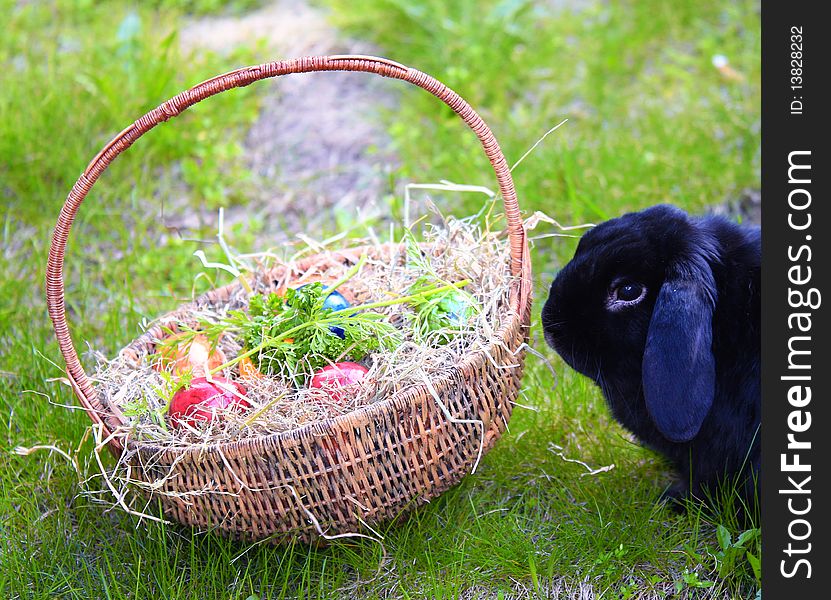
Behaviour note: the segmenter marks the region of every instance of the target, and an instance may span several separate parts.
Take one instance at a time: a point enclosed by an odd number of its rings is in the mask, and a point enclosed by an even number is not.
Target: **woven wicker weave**
[[[86,413],[107,434],[123,425],[119,411],[110,409],[85,374],[69,334],[64,301],[63,266],[67,239],[77,210],[99,176],[116,157],[150,129],[209,96],[262,79],[288,74],[318,71],[361,71],[404,80],[425,89],[450,106],[477,135],[495,171],[506,214],[513,276],[508,318],[497,334],[501,341],[485,351],[472,352],[427,384],[412,387],[346,415],[303,426],[295,430],[242,441],[173,450],[127,440],[134,477],[149,482],[165,479],[157,495],[168,518],[235,537],[280,541],[292,538],[308,541],[339,534],[361,531],[364,525],[392,519],[447,490],[471,470],[481,449],[488,450],[505,430],[520,384],[531,302],[531,276],[525,234],[509,169],[493,134],[476,112],[459,95],[428,75],[385,59],[365,56],[323,56],[282,61],[244,68],[208,80],[178,95],[143,116],[110,141],[88,166],[68,195],[54,232],[47,267],[47,303],[71,384]],[[151,330],[121,351],[137,358],[152,351],[152,340],[160,331]],[[354,261],[365,250],[382,257],[392,250],[386,246],[332,252],[340,261]],[[233,292],[237,283],[212,291],[195,301],[199,305],[219,303]],[[114,435],[108,445],[117,455],[123,451],[123,438]],[[449,421],[437,403],[436,395],[455,418]],[[163,323],[188,307],[160,318]]]

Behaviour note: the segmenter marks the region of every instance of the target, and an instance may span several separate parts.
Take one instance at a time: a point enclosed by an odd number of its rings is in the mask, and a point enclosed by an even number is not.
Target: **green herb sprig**
[[[262,348],[251,357],[261,372],[271,375],[282,371],[297,372],[302,365],[313,371],[337,360],[349,359],[357,361],[381,347],[392,348],[400,342],[400,332],[379,313],[363,311],[347,317],[332,318],[334,311],[323,306],[326,299],[332,290],[317,282],[295,289],[288,289],[284,296],[272,292],[269,296],[256,295],[251,297],[248,313],[235,311],[234,317],[246,349]],[[342,332],[342,337],[331,330],[334,325]]]
[[[467,280],[441,285],[425,285],[407,295],[333,311],[323,306],[327,296],[358,273],[368,259],[364,254],[344,277],[326,288],[320,283],[309,284],[300,289],[289,289],[284,296],[273,293],[266,296],[255,294],[250,297],[248,311],[231,311],[227,317],[216,321],[201,320],[196,327],[180,326],[178,333],[159,345],[191,343],[195,335],[204,335],[215,348],[221,335],[232,332],[244,342],[245,350],[236,357],[210,371],[211,376],[233,366],[243,359],[250,358],[266,374],[284,373],[292,377],[305,373],[335,361],[348,358],[359,360],[368,353],[381,348],[393,349],[401,343],[403,336],[377,309],[397,304],[417,303],[432,296],[459,290],[471,282]],[[330,330],[333,325],[344,332],[343,340]]]

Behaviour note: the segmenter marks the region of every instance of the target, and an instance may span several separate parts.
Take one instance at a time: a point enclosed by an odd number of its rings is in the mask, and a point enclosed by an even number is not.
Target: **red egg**
[[[357,386],[364,378],[369,369],[361,365],[353,362],[339,362],[322,368],[314,374],[310,383],[310,387],[324,390],[335,402],[344,403],[356,392]]]
[[[218,410],[233,410],[237,412],[241,412],[250,407],[249,403],[239,396],[245,394],[245,388],[238,383],[221,377],[213,377],[210,382],[202,376],[191,380],[189,387],[181,389],[174,394],[169,407],[168,412],[174,425],[179,425],[186,422],[192,424],[198,421],[212,421],[216,418]]]

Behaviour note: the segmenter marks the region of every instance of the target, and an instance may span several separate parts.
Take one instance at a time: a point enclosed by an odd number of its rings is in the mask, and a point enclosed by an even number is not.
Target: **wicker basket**
[[[531,269],[523,225],[510,172],[494,135],[475,111],[453,91],[426,74],[386,59],[364,56],[323,56],[282,61],[244,68],[208,80],[176,96],[140,118],[110,141],[85,169],[66,199],[53,234],[47,266],[47,305],[75,394],[93,422],[100,426],[105,436],[123,424],[119,411],[110,409],[86,375],[70,337],[65,312],[63,270],[65,249],[72,222],[85,196],[108,165],[147,131],[207,97],[263,79],[287,74],[320,71],[361,71],[404,80],[429,91],[452,108],[477,135],[495,171],[507,218],[513,282],[510,294],[508,318],[497,334],[501,341],[488,350],[472,352],[428,384],[408,388],[388,398],[339,417],[306,425],[298,429],[242,441],[176,450],[127,440],[133,477],[149,482],[173,473],[156,492],[166,517],[203,529],[214,529],[233,537],[281,541],[293,538],[308,541],[365,530],[363,526],[392,519],[446,491],[470,471],[481,451],[489,449],[506,429],[520,386],[531,303]],[[152,340],[159,332],[150,330],[122,351],[138,358],[152,350]],[[195,304],[212,304],[233,292],[238,283],[212,291],[196,300]],[[387,246],[336,252],[339,260],[354,260],[363,251],[385,254]],[[118,455],[124,450],[122,437],[112,436],[108,447]],[[454,418],[448,420],[436,396]],[[176,318],[177,311],[159,320]]]

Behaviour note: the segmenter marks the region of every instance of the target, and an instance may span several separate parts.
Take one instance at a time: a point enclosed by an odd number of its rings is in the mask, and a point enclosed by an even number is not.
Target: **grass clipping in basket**
[[[401,243],[378,246],[350,261],[339,252],[324,252],[315,259],[272,265],[261,259],[259,268],[240,276],[241,284],[219,302],[198,302],[161,323],[163,334],[154,339],[153,348],[137,360],[123,352],[111,362],[100,357],[96,378],[108,408],[125,419],[124,434],[131,439],[171,447],[225,442],[292,430],[316,421],[332,418],[385,399],[396,392],[439,375],[469,353],[501,342],[495,333],[506,318],[511,278],[507,240],[498,234],[475,225],[475,219],[459,220],[447,217],[441,225],[425,225],[421,244],[408,229]]]

